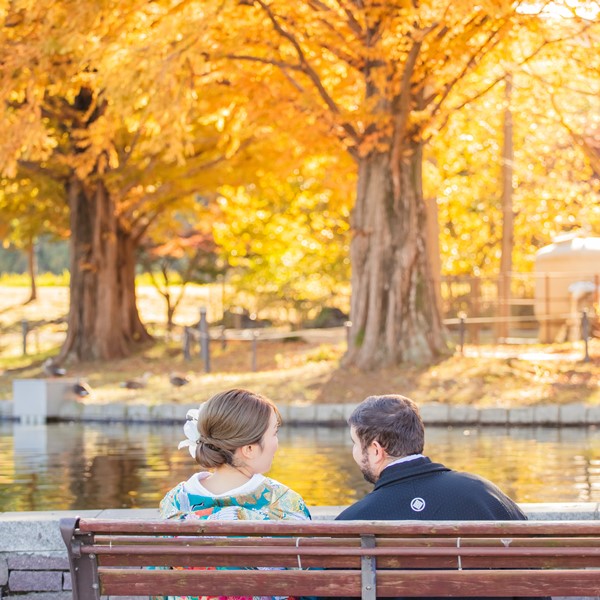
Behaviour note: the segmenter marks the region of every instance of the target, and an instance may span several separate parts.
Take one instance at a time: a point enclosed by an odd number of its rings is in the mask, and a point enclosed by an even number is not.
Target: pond
[[[0,511],[16,511],[156,507],[166,491],[192,474],[197,467],[186,450],[177,450],[177,444],[184,437],[180,426],[155,425],[58,423],[34,426],[0,422]],[[426,452],[431,458],[455,469],[473,472],[491,480],[518,502],[549,502],[600,501],[600,436],[594,428],[451,428],[429,427],[426,432]],[[372,488],[363,478],[351,457],[351,444],[347,428],[324,428],[284,427],[280,432],[280,448],[269,475],[297,490],[310,505],[345,505],[361,497]]]

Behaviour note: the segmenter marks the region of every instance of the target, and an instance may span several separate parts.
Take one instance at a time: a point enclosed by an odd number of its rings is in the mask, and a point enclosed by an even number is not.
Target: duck
[[[124,381],[120,383],[120,387],[133,390],[145,388],[152,374],[149,372],[145,372],[141,377],[129,379]]]
[[[190,382],[189,378],[183,374],[171,373],[169,376],[169,380],[171,384],[175,387],[182,387]]]
[[[76,396],[80,398],[89,397],[93,395],[93,391],[89,384],[80,378],[73,386],[73,392]]]
[[[53,358],[48,358],[43,364],[42,366],[44,374],[50,377],[58,377],[65,376],[67,372],[65,368],[61,368],[55,363]]]

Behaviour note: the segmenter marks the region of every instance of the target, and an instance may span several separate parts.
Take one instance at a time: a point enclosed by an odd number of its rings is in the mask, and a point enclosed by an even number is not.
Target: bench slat
[[[307,546],[291,547],[268,546],[254,547],[237,545],[223,547],[196,546],[192,547],[177,547],[153,546],[144,548],[134,545],[82,547],[81,553],[97,555],[99,564],[106,566],[145,566],[234,567],[297,567],[300,559],[304,567],[341,568],[356,568],[360,567],[359,556],[376,555],[380,568],[457,568],[459,556],[462,568],[510,568],[517,564],[523,568],[600,567],[600,547],[518,547],[514,546],[466,548],[448,547],[425,547],[419,548],[390,546],[367,549],[356,547],[337,547],[332,548]]]
[[[494,595],[519,596],[530,596],[557,595],[564,596],[581,595],[585,596],[596,595],[600,592],[600,573],[592,571],[555,570],[550,572],[514,570],[482,572],[481,571],[431,571],[426,578],[414,571],[398,572],[394,573],[378,572],[378,595],[387,596],[399,593],[406,596],[439,595],[479,596],[487,597],[493,589]]]
[[[188,548],[177,547],[166,550],[160,547],[150,547],[142,549],[136,546],[105,547],[101,546],[82,548],[82,554],[111,555],[130,555],[135,553],[139,556],[149,559],[166,555],[183,557],[208,555],[209,556],[229,556],[233,554],[241,556],[262,556],[270,554],[276,556],[329,556],[333,555],[346,556],[388,556],[392,555],[409,557],[414,555],[415,549],[410,547],[340,548],[304,547],[263,547],[259,548],[251,547],[211,547]],[[419,553],[425,557],[444,556],[461,557],[470,557],[474,556],[489,557],[508,556],[512,557],[555,556],[578,557],[576,556],[600,557],[600,548],[555,548],[511,547],[501,548],[495,547],[473,548],[444,547],[440,548],[425,547],[419,549]]]
[[[269,555],[257,557],[231,556],[211,557],[191,556],[184,560],[179,556],[167,556],[162,556],[158,566],[180,566],[184,564],[191,567],[276,567],[295,568],[299,565],[297,557],[281,557],[277,555]],[[378,558],[377,563],[380,568],[436,568],[457,569],[457,558],[449,557],[435,557],[409,556],[401,558],[389,557]],[[540,558],[522,557],[517,560],[520,568],[561,568],[592,567],[600,568],[600,559],[593,564],[584,556],[571,557],[553,556]],[[308,568],[320,567],[329,569],[342,568],[360,568],[359,558],[339,556],[337,557],[325,556],[323,557],[301,557],[302,566]],[[466,569],[485,568],[513,568],[516,562],[513,556],[507,557],[461,557],[462,567]],[[147,566],[154,562],[147,558],[134,556],[113,556],[107,555],[99,563],[103,566]]]
[[[120,569],[101,571],[101,594],[106,595],[126,595],[165,594],[168,589],[171,594],[182,595],[220,595],[224,596],[287,595],[293,590],[294,595],[315,596],[361,596],[361,575],[359,570],[352,573],[345,571],[274,571],[265,572],[247,570],[231,571],[156,571],[151,584],[145,577],[143,572]]]
[[[204,546],[217,547],[224,546],[291,546],[296,547],[296,540],[300,539],[300,545],[308,542],[312,546],[343,547],[360,547],[360,540],[358,536],[352,537],[255,537],[235,538],[223,536],[216,537],[206,536],[175,536],[158,537],[154,535],[145,536],[135,535],[102,535],[95,535],[95,544],[116,546],[123,545],[183,546],[187,547]],[[540,546],[551,547],[600,547],[600,537],[514,537],[509,544],[514,547]],[[445,537],[441,538],[431,537],[377,537],[377,547],[401,546],[420,547],[456,547],[456,537]],[[461,537],[461,547],[506,546],[506,539],[498,537]],[[597,535],[600,536],[600,527]]]
[[[414,521],[404,521],[400,531],[396,521],[236,521],[235,531],[241,535],[294,535],[292,534],[313,536],[324,535],[358,535],[367,533],[397,537],[411,537],[427,535],[463,537],[482,535],[526,537],[548,535],[552,536],[563,535],[570,537],[585,535],[600,535],[600,523],[592,521],[546,522],[542,521],[481,521],[465,522],[443,521],[434,522]],[[144,521],[144,532],[161,535],[201,534],[208,535],[230,535],[231,522],[223,521],[160,521]],[[79,519],[79,531],[94,533],[140,533],[140,521],[132,520],[117,521],[98,519]]]
[[[102,595],[222,595],[226,596],[245,595],[278,595],[361,596],[360,571],[353,573],[346,571],[287,571],[265,572],[244,570],[236,571],[156,571],[151,582],[143,570],[112,569],[108,570],[100,569],[101,591]],[[572,595],[596,595],[600,593],[600,573],[593,571],[558,570],[550,572],[513,570],[483,572],[473,571],[447,571],[429,570],[426,578],[419,571],[402,571],[390,572],[377,570],[377,596],[442,596],[446,595],[477,596],[489,595],[491,590],[502,590],[502,594],[509,596]]]

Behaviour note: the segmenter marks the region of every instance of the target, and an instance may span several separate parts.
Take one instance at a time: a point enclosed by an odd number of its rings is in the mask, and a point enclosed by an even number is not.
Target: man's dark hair
[[[400,395],[368,396],[353,412],[348,420],[349,425],[353,427],[363,449],[369,446],[376,439],[390,456],[398,458],[414,454],[422,453],[424,445],[424,427],[417,405],[410,399]]]

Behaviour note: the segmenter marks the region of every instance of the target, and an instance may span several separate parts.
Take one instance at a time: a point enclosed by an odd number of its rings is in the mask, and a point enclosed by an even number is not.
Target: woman
[[[179,448],[187,446],[198,464],[205,469],[174,487],[161,501],[160,512],[163,518],[246,520],[311,519],[310,514],[301,496],[286,486],[263,475],[270,469],[278,444],[277,432],[281,423],[280,415],[275,405],[267,398],[243,389],[234,389],[214,395],[197,410],[189,410],[184,430],[187,439],[179,443]]]

